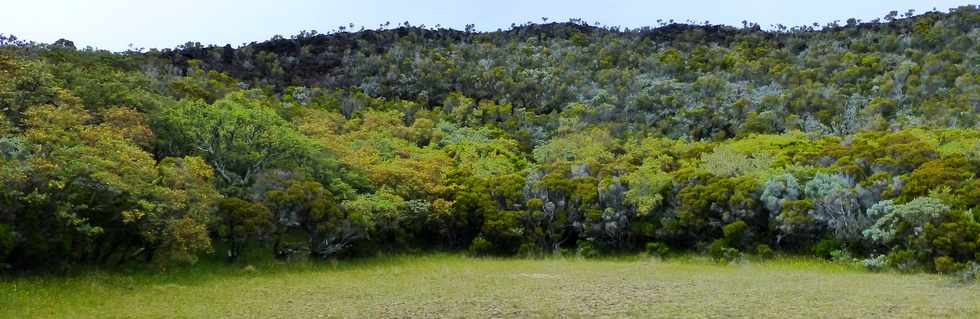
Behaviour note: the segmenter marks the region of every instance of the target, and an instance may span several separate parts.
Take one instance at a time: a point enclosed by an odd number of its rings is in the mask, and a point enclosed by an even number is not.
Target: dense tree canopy
[[[189,43],[174,49],[113,53],[58,43],[38,44],[0,35],[0,264],[4,270],[63,269],[79,264],[192,263],[203,254],[217,252],[236,262],[254,251],[270,251],[280,259],[303,255],[320,258],[414,249],[466,250],[475,254],[598,254],[646,250],[661,256],[672,250],[700,251],[720,259],[736,258],[742,252],[771,254],[773,250],[830,257],[862,256],[900,267],[952,272],[980,257],[980,8],[966,6],[949,11],[872,21],[765,31],[750,23],[741,28],[707,25],[664,24],[657,28],[624,29],[589,25],[576,20],[567,23],[525,24],[503,31],[484,33],[415,27],[323,34],[308,32],[232,48]]]

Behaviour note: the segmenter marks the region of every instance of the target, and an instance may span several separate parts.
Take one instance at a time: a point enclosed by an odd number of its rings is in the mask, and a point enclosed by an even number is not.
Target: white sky
[[[883,16],[893,9],[902,13],[911,8],[920,13],[936,8],[942,11],[962,5],[977,3],[966,0],[952,1],[895,0],[885,1],[843,0],[802,1],[786,0],[672,0],[629,1],[579,0],[552,1],[518,0],[477,1],[463,0],[407,0],[403,1],[357,0],[338,1],[286,0],[265,1],[247,0],[168,0],[160,1],[114,0],[4,0],[0,7],[0,33],[15,35],[22,39],[49,43],[61,38],[72,40],[78,47],[91,46],[117,51],[124,50],[132,43],[135,47],[154,48],[172,47],[189,41],[222,45],[229,43],[235,46],[248,42],[265,40],[276,34],[288,36],[305,29],[326,32],[349,23],[373,29],[387,21],[397,24],[408,20],[412,25],[441,26],[462,29],[465,24],[475,24],[478,30],[494,30],[529,21],[540,22],[542,17],[548,17],[550,21],[566,21],[570,18],[580,18],[586,21],[627,27],[656,26],[656,19],[683,21],[689,19],[740,26],[742,20],[756,22],[766,27],[773,23],[794,26],[816,22],[823,23],[855,17],[866,21]]]

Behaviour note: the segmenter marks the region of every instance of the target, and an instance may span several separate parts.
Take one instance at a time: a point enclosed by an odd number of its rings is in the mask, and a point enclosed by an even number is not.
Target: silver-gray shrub
[[[894,205],[889,201],[883,201],[869,209],[869,215],[878,216],[876,222],[863,232],[863,236],[877,243],[886,245],[895,243],[899,241],[920,235],[924,230],[925,225],[931,221],[939,219],[949,213],[951,208],[939,199],[928,197],[919,197],[905,204]],[[900,229],[905,231],[899,233]]]
[[[792,200],[799,200],[802,194],[802,189],[795,176],[789,173],[771,177],[764,185],[760,198],[772,217],[778,216],[785,201]]]
[[[863,231],[876,221],[868,216],[860,203],[858,190],[853,187],[853,182],[849,177],[839,174],[830,174],[818,173],[805,187],[805,193],[807,197],[813,200],[813,207],[809,214],[816,220],[833,233],[834,237],[840,240],[852,242],[859,242],[863,237]]]

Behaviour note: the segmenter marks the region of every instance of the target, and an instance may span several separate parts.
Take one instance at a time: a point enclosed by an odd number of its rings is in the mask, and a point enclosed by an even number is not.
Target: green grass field
[[[811,318],[912,318],[935,317],[980,318],[980,285],[960,285],[947,276],[923,274],[872,273],[840,264],[790,258],[718,266],[698,256],[664,261],[639,257],[593,260],[573,258],[523,259],[485,259],[451,255],[426,255],[370,258],[338,263],[295,263],[284,265],[266,262],[249,269],[216,263],[159,273],[138,271],[130,273],[90,271],[77,276],[21,278],[0,282],[0,318],[195,318],[472,317],[661,317],[728,318],[732,317]]]

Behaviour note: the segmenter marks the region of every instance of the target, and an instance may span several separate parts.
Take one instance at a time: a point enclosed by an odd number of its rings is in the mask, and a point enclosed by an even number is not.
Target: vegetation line
[[[42,45],[0,35],[0,270],[12,275],[147,265],[160,269],[193,264],[209,254],[239,265],[270,256],[278,260],[331,259],[434,250],[489,256],[574,255],[588,257],[611,255],[699,253],[724,263],[752,256],[807,255],[877,270],[930,271],[976,278],[980,268],[980,17],[978,6],[965,6],[944,12],[887,16],[884,20],[766,31],[748,23],[741,27],[669,24],[653,29],[600,28],[577,22],[522,25],[494,33],[412,27],[279,37],[234,48],[189,44],[173,49],[114,53],[75,47],[68,39]]]

